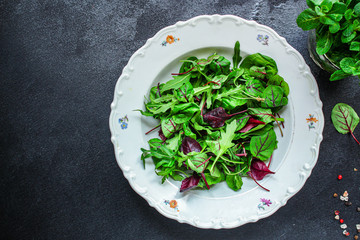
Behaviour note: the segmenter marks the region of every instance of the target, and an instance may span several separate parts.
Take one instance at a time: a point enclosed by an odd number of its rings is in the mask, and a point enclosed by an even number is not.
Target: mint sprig
[[[309,8],[300,13],[296,21],[299,27],[306,31],[314,29],[316,30],[316,52],[320,55],[326,54],[328,58],[336,64],[340,69],[331,74],[330,81],[336,81],[351,76],[360,76],[360,70],[360,2],[356,0],[306,0],[307,4]]]

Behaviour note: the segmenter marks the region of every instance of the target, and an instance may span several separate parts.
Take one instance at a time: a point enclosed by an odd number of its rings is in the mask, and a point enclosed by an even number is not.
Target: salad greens
[[[306,31],[312,29],[316,29],[316,40],[317,44],[316,48],[316,52],[320,55],[326,54],[340,69],[331,74],[330,80],[333,81],[342,79],[349,76],[360,76],[360,2],[357,0],[307,0],[308,9],[304,10],[298,17],[296,21],[299,27]]]
[[[145,110],[138,110],[144,115],[158,119],[161,123],[147,133],[159,128],[159,138],[153,138],[149,140],[149,150],[141,148],[142,154],[141,158],[144,164],[147,158],[152,158],[155,165],[156,174],[162,177],[162,183],[169,177],[182,182],[180,192],[196,187],[210,189],[210,186],[225,181],[230,188],[237,192],[242,186],[242,177],[247,176],[255,180],[261,180],[269,173],[274,174],[268,168],[264,162],[270,158],[277,147],[276,135],[274,131],[275,121],[281,130],[279,122],[285,121],[277,114],[288,101],[289,87],[282,77],[277,74],[278,70],[275,61],[270,57],[257,53],[247,56],[241,63],[240,48],[240,43],[236,41],[232,65],[226,58],[215,53],[206,59],[198,58],[194,56],[182,61],[179,73],[173,73],[173,79],[165,83],[158,84],[151,88],[149,96],[145,104]]]
[[[359,122],[359,118],[357,114],[354,109],[350,106],[346,104],[342,103],[337,103],[334,107],[331,114],[331,118],[334,126],[339,133],[345,134],[350,133],[356,142],[360,145],[360,143],[356,138],[353,133],[355,129]]]

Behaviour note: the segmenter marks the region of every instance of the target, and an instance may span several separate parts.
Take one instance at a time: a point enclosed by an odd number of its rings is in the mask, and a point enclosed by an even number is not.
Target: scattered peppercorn
[[[339,222],[342,223],[345,221],[342,219],[340,219]]]
[[[343,178],[342,175],[338,175],[337,179],[338,177],[338,180],[341,180]]]
[[[345,206],[351,206],[353,204],[349,201],[347,201],[343,204],[345,204]]]
[[[337,192],[336,194],[335,192],[333,195],[334,198],[337,198],[338,196]]]

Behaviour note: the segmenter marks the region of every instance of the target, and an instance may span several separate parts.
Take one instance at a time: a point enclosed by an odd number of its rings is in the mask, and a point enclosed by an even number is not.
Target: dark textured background
[[[11,0],[2,0],[0,4],[0,82],[0,239],[206,239],[339,239],[343,237],[338,223],[333,218],[333,210],[339,209],[353,236],[356,223],[360,223],[360,214],[355,211],[355,205],[360,205],[360,172],[353,172],[354,167],[360,168],[360,148],[349,136],[337,133],[331,123],[330,116],[331,110],[338,101],[352,105],[360,114],[360,87],[356,78],[332,83],[328,82],[329,74],[319,69],[309,58],[306,42],[307,34],[296,26],[295,18],[306,6],[305,0],[193,1],[169,1],[153,0],[149,1]],[[271,217],[230,230],[203,230],[165,218],[132,190],[116,163],[108,127],[108,119],[116,81],[131,55],[161,28],[201,14],[232,14],[270,26],[282,36],[303,55],[318,82],[326,121],[319,159],[310,177],[301,191]],[[348,189],[353,206],[347,208],[337,199],[332,198],[333,192],[341,193]],[[340,173],[345,177],[342,181],[337,181],[336,176]],[[354,132],[360,139],[360,127]]]

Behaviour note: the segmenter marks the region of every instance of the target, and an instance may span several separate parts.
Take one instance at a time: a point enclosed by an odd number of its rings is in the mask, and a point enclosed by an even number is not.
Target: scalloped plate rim
[[[208,229],[228,229],[238,227],[251,222],[256,222],[261,219],[267,218],[276,212],[280,208],[286,205],[289,199],[291,198],[300,191],[310,176],[317,162],[321,143],[323,139],[322,133],[324,128],[324,117],[322,109],[322,103],[320,99],[318,87],[309,67],[300,53],[287,42],[285,38],[280,36],[276,31],[266,25],[260,24],[253,20],[247,20],[234,15],[221,15],[216,14],[212,15],[200,15],[189,19],[185,21],[179,21],[174,24],[161,29],[152,37],[147,40],[146,43],[133,54],[126,65],[123,69],[115,85],[113,102],[110,104],[111,110],[109,121],[109,126],[111,134],[111,142],[113,143],[116,160],[125,177],[134,191],[147,201],[150,206],[155,208],[159,213],[168,218],[176,220],[181,223],[186,223],[199,228]],[[115,103],[117,96],[116,90],[119,83],[122,79],[122,76],[133,69],[130,69],[131,62],[135,59],[135,57],[142,54],[141,51],[149,47],[157,37],[168,31],[181,25],[181,27],[192,23],[199,19],[202,19],[207,18],[213,21],[221,19],[230,19],[250,25],[254,25],[270,32],[282,43],[282,45],[292,51],[299,59],[304,69],[310,77],[314,88],[313,96],[318,108],[317,112],[319,120],[318,131],[316,132],[317,136],[314,147],[316,148],[314,158],[310,167],[305,173],[306,173],[299,185],[292,191],[273,208],[269,211],[261,215],[248,217],[245,221],[239,220],[235,223],[225,224],[221,222],[221,218],[214,218],[207,222],[199,222],[196,216],[192,219],[180,218],[179,215],[173,215],[168,213],[162,209],[159,202],[157,203],[153,201],[145,190],[145,193],[141,192],[131,179],[128,173],[129,170],[123,169],[118,158],[115,135],[115,130],[111,121],[114,113]],[[212,224],[211,222],[216,222]]]

